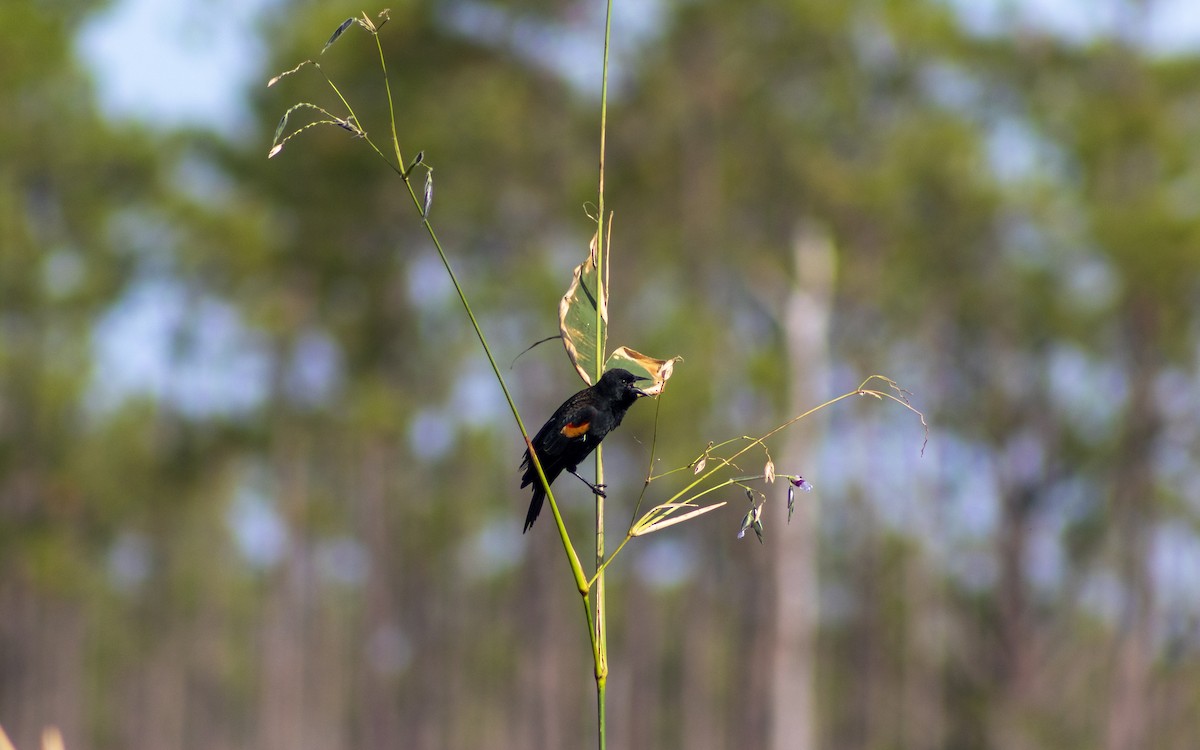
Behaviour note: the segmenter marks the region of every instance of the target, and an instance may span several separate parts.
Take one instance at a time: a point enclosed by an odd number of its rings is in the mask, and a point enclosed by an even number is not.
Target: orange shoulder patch
[[[582,421],[575,423],[569,423],[562,428],[561,433],[568,438],[576,438],[586,434],[590,426],[590,421]]]

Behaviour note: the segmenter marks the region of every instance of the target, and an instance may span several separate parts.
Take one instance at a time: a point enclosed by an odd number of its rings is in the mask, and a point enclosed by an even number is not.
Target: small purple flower
[[[793,513],[795,496],[795,490],[799,489],[803,491],[811,492],[813,488],[812,484],[806,480],[803,476],[797,475],[795,478],[789,477],[790,486],[788,487],[787,498],[788,520],[789,524]]]

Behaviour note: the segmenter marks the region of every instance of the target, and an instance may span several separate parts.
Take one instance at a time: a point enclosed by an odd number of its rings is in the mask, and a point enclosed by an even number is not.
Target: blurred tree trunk
[[[594,703],[585,704],[579,699],[590,675],[590,648],[585,628],[580,628],[578,594],[569,584],[570,574],[555,530],[539,523],[537,527],[541,540],[527,533],[522,541],[528,544],[528,559],[520,576],[521,586],[525,588],[525,604],[518,615],[520,622],[518,627],[520,658],[519,689],[513,704],[518,715],[527,719],[519,729],[520,747],[567,747],[572,745],[573,731],[582,724],[594,732]]]
[[[931,750],[946,746],[945,696],[941,680],[947,634],[945,604],[926,550],[918,550],[906,566],[904,596],[910,615],[904,626],[907,633],[900,690],[900,732],[902,747],[912,750]],[[918,497],[933,498],[933,493],[923,493]]]
[[[621,661],[623,669],[622,694],[613,690],[611,694],[629,696],[622,707],[622,716],[619,720],[627,728],[627,741],[611,744],[616,747],[664,747],[662,739],[665,727],[663,717],[668,715],[673,697],[664,684],[663,656],[671,646],[663,634],[670,632],[669,626],[665,627],[662,616],[663,611],[643,582],[631,579],[625,605],[628,620],[624,630],[629,643],[627,659]],[[616,716],[610,705],[610,732],[614,728],[611,723]]]
[[[1032,488],[1002,482],[997,548],[999,579],[997,592],[999,615],[998,625],[1000,646],[994,651],[992,663],[997,693],[991,731],[999,750],[1022,750],[1031,747],[1031,741],[1026,735],[1022,714],[1029,707],[1028,690],[1030,683],[1034,643],[1031,629],[1026,565],[1028,559],[1034,499]]]
[[[1116,545],[1117,567],[1124,596],[1121,626],[1116,638],[1114,671],[1109,696],[1109,708],[1105,747],[1109,750],[1132,750],[1152,746],[1147,735],[1148,700],[1153,683],[1151,676],[1156,599],[1154,578],[1149,567],[1153,556],[1152,531],[1156,514],[1155,501],[1154,454],[1161,436],[1161,423],[1154,397],[1155,378],[1161,367],[1161,341],[1159,337],[1160,302],[1150,294],[1142,293],[1133,300],[1125,320],[1125,337],[1132,359],[1129,409],[1117,454],[1122,460],[1114,467],[1112,521]]]
[[[683,621],[687,623],[682,664],[681,746],[690,750],[717,750],[728,746],[722,732],[729,724],[722,708],[726,698],[724,681],[716,677],[727,674],[730,668],[728,662],[729,652],[721,647],[724,640],[721,624],[728,621],[713,615],[719,611],[720,598],[715,595],[706,581],[695,587],[692,595],[685,598]]]
[[[952,619],[948,608],[944,589],[936,568],[935,556],[927,546],[917,545],[904,569],[905,635],[899,706],[901,747],[911,750],[932,750],[947,746],[946,694],[944,680],[947,646],[950,636],[948,624]],[[913,496],[919,500],[914,507],[913,525],[919,538],[935,540],[944,528],[945,520],[942,515],[944,500],[934,482],[920,478],[913,486]]]
[[[306,530],[306,518],[309,499],[306,453],[298,443],[304,437],[298,432],[289,436],[286,429],[279,429],[276,440],[275,473],[278,484],[278,503],[288,534],[285,550],[263,607],[261,636],[260,735],[257,745],[265,750],[303,750],[312,746],[312,718],[306,710],[306,668],[309,644],[306,640],[313,583],[311,552]]]
[[[773,652],[770,659],[771,678],[770,747],[776,750],[815,749],[818,735],[815,694],[816,676],[815,647],[818,621],[817,504],[803,493],[796,498],[795,516],[770,547],[774,594]],[[798,229],[794,249],[795,284],[784,309],[785,341],[789,376],[788,415],[797,415],[826,399],[829,365],[828,331],[835,276],[835,254],[829,238],[821,229],[806,224]],[[779,470],[802,470],[813,462],[820,434],[820,415],[803,420],[788,431],[782,455],[776,458]],[[782,517],[782,508],[774,516]]]
[[[397,540],[390,539],[387,508],[388,494],[388,447],[381,439],[373,438],[363,441],[362,456],[359,460],[361,475],[357,484],[360,498],[361,526],[359,532],[366,545],[368,563],[363,619],[357,656],[362,662],[360,689],[360,738],[364,747],[382,747],[403,734],[396,682],[397,673],[404,657],[399,639],[402,632],[394,618],[399,608],[393,590],[403,587],[403,581],[390,581],[388,573],[398,567],[395,562],[404,552]]]

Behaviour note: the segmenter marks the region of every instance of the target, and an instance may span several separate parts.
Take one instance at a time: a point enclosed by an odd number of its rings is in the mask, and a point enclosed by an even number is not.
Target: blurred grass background
[[[1200,349],[1200,54],[1199,11],[1166,0],[997,3],[871,0],[617,3],[606,200],[614,211],[611,343],[683,359],[662,400],[657,439],[662,469],[689,463],[709,441],[763,431],[879,372],[898,379],[933,425],[928,449],[910,414],[870,403],[835,409],[772,450],[779,472],[803,473],[817,487],[788,526],[780,486],[765,515],[767,545],[734,538],[745,503],[641,541],[610,569],[610,738],[614,747],[1191,749],[1200,730]],[[306,2],[159,4],[8,0],[0,9],[0,721],[19,748],[37,747],[44,725],[61,727],[67,748],[569,747],[592,742],[592,686],[574,590],[552,533],[519,534],[527,495],[517,489],[521,442],[438,263],[393,176],[342,130],[312,130],[266,161],[277,118],[295,100],[333,103],[317,76],[294,76],[268,91],[265,80],[315,54],[341,20],[366,8]],[[405,148],[437,168],[435,221],[502,363],[555,329],[557,303],[593,232],[583,206],[594,199],[602,4],[560,0],[456,1],[393,4],[384,35]],[[386,130],[374,45],[354,27],[321,60],[375,135]],[[653,434],[654,410],[643,404],[605,446],[613,523],[632,510]],[[557,344],[526,353],[507,376],[531,420],[579,387]],[[561,490],[569,522],[583,534],[591,509],[583,486]]]

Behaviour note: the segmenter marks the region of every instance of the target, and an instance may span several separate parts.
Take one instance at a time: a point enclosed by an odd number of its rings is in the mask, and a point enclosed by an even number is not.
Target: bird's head
[[[616,396],[632,394],[635,398],[649,395],[635,385],[636,382],[652,380],[644,376],[637,376],[621,367],[605,371],[596,385],[606,392]]]

